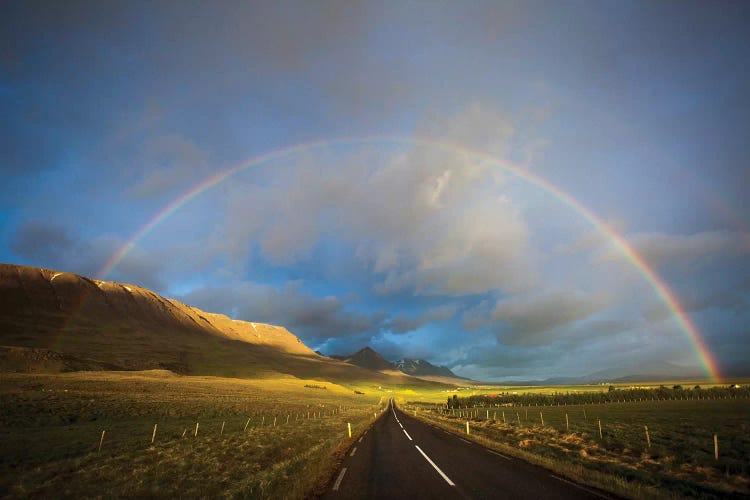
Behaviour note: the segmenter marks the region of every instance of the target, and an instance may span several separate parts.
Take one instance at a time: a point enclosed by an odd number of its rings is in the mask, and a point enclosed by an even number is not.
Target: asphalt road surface
[[[514,458],[502,455],[406,415],[391,404],[387,411],[350,449],[323,497],[333,499],[421,499],[485,498],[500,499],[591,499],[612,498],[605,493],[571,482],[545,469]]]

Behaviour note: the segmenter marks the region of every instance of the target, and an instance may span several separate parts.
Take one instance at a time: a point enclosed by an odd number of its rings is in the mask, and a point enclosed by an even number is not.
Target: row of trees
[[[707,389],[703,389],[699,386],[689,389],[685,389],[678,385],[670,387],[618,389],[611,385],[608,392],[565,393],[551,394],[530,393],[520,394],[501,393],[493,395],[477,395],[464,397],[452,396],[447,399],[447,408],[461,408],[495,406],[527,405],[544,406],[580,404],[596,404],[618,402],[660,400],[686,400],[740,398],[750,398],[750,386],[741,387],[737,386],[714,387]]]

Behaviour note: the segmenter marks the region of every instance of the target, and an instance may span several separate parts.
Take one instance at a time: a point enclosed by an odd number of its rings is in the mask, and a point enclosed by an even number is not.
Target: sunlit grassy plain
[[[322,492],[346,449],[372,423],[392,395],[411,414],[464,436],[466,419],[470,421],[472,439],[497,450],[545,466],[576,480],[629,497],[722,496],[750,494],[750,400],[653,401],[557,406],[478,407],[462,410],[468,414],[446,415],[434,410],[449,397],[504,392],[544,393],[569,392],[590,393],[606,391],[609,386],[525,387],[474,387],[455,391],[437,386],[379,386],[377,382],[339,385],[323,380],[308,380],[276,374],[267,378],[241,379],[176,375],[165,370],[137,372],[77,372],[61,374],[4,374],[0,376],[0,495],[13,497],[174,496],[192,497],[299,498]],[[713,433],[719,436],[720,460],[713,459]],[[652,447],[646,445],[643,425],[649,425]],[[348,439],[346,423],[352,423],[353,439]],[[102,431],[106,431],[101,451],[97,451]],[[603,439],[598,436],[598,419],[602,421]],[[151,443],[154,424],[158,424],[155,440]],[[565,430],[565,413],[569,421],[569,431]]]
[[[501,392],[522,394],[589,393],[608,391],[608,384],[586,386],[469,388],[451,393],[439,391],[421,395],[424,399],[398,398],[402,408],[419,418],[466,437],[466,420],[470,422],[470,438],[497,450],[544,466],[578,481],[633,498],[706,497],[744,496],[750,493],[750,400],[745,398],[730,399],[666,400],[556,406],[502,406],[502,397],[496,405],[465,408],[449,412],[437,410],[438,405],[444,407],[448,397],[455,393],[460,397]],[[717,385],[698,381],[677,381],[669,383],[691,387],[699,382],[704,389]],[[714,433],[718,437],[719,461],[714,458]],[[654,389],[667,383],[637,383]],[[648,426],[651,446],[647,444],[644,426]],[[632,384],[617,384],[617,388],[626,389]],[[603,427],[599,438],[599,421]],[[567,413],[568,429],[564,420]]]
[[[356,395],[353,389],[318,380],[302,380],[291,377],[246,380],[208,377],[181,377],[165,371],[140,372],[85,372],[51,375],[3,374],[0,379],[0,496],[70,497],[123,496],[290,498],[306,496],[321,488],[334,470],[336,457],[348,447],[347,423],[351,423],[354,440],[374,421],[374,414],[383,410],[388,395],[375,387],[360,386]],[[158,424],[155,440],[151,445],[154,424]],[[102,431],[106,431],[100,452],[98,449]]]

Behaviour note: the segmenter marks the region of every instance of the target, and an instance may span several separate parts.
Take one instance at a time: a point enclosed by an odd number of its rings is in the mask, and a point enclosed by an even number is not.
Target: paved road
[[[323,497],[333,499],[419,499],[423,498],[438,499],[492,498],[525,499],[592,499],[610,498],[606,494],[575,484],[553,474],[549,471],[514,458],[504,456],[406,415],[391,404],[387,411],[359,441],[354,443]]]

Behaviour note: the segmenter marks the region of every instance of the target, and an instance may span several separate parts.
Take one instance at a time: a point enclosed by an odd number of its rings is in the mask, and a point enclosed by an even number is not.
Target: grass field
[[[408,411],[417,411],[417,416],[465,436],[467,420],[472,438],[497,449],[546,466],[581,481],[631,497],[715,497],[750,494],[750,399],[707,400],[645,401],[640,402],[558,406],[497,406],[438,411],[433,404],[407,403],[401,405]],[[718,437],[719,461],[714,458],[714,433]],[[644,426],[648,426],[651,446],[647,444]],[[603,430],[600,438],[599,422]]]
[[[275,498],[304,496],[320,488],[335,468],[335,459],[348,445],[347,423],[351,423],[354,439],[366,429],[388,399],[376,390],[360,388],[363,395],[327,382],[289,378],[250,380],[176,376],[166,371],[143,372],[84,372],[56,375],[3,374],[0,380],[0,496],[84,497],[101,496],[153,496]],[[155,424],[157,428],[154,444],[150,444]],[[99,452],[102,431],[106,432]]]

